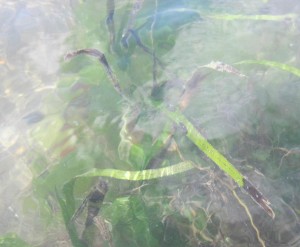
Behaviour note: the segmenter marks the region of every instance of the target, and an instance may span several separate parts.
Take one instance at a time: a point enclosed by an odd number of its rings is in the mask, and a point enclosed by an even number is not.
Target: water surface
[[[247,4],[243,1],[171,1],[165,0],[147,1],[51,1],[6,1],[0,7],[0,69],[3,80],[0,86],[1,124],[0,134],[1,184],[0,244],[12,246],[35,246],[270,246],[300,246],[299,204],[299,157],[300,153],[299,118],[300,89],[299,34],[299,3],[295,1],[253,1]],[[91,216],[87,206],[72,222],[68,222],[76,210],[97,182],[97,178],[77,179],[70,192],[64,186],[69,180],[94,168],[102,169],[106,168],[130,171],[153,169],[170,166],[188,160],[194,162],[198,168],[172,176],[144,181],[116,180],[113,174],[104,179],[109,189],[101,197],[100,211]],[[275,215],[274,220],[225,174],[200,150],[187,138],[185,126],[173,124],[157,107],[162,105],[172,111],[179,110],[215,148],[225,156],[269,201]],[[80,55],[64,61],[66,53],[85,48],[96,49],[105,55],[107,62],[101,64],[95,57]],[[115,89],[114,82],[119,84],[122,95]],[[87,215],[96,219],[87,223]],[[95,201],[87,199],[91,206]]]

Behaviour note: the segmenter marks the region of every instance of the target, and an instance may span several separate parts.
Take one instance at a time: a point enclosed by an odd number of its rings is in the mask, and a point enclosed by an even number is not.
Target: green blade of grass
[[[293,74],[299,77],[300,77],[300,69],[297,68],[289,65],[273,61],[267,60],[247,60],[236,63],[237,64],[255,64],[264,65],[270,67],[279,69]]]
[[[165,177],[185,172],[194,168],[195,168],[195,166],[192,162],[186,161],[184,162],[178,163],[178,164],[166,167],[157,169],[152,169],[137,171],[128,171],[113,169],[98,169],[94,168],[87,172],[77,176],[74,178],[87,177],[108,177],[123,180],[129,180],[134,181],[143,180],[147,180]]]
[[[238,15],[224,14],[220,14],[210,15],[207,17],[214,19],[226,20],[230,21],[239,20],[249,20],[268,21],[278,21],[289,20],[293,20],[297,18],[297,15],[293,13],[289,14],[283,15]]]
[[[170,111],[165,108],[161,108],[171,120],[172,119],[175,123],[179,124],[183,124],[186,128],[187,132],[186,136],[203,152],[213,161],[218,165],[221,170],[222,170],[228,175],[242,188],[244,184],[244,177],[226,158],[217,150],[202,136],[199,131],[197,131],[190,121],[186,119],[184,115],[178,112],[174,112]]]

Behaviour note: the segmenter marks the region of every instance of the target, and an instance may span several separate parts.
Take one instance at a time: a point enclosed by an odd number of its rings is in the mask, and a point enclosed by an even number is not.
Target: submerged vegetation
[[[24,197],[24,209],[31,216],[37,210],[48,232],[65,232],[54,240],[46,236],[42,246],[116,246],[128,247],[149,246],[278,246],[299,244],[299,197],[295,196],[299,189],[291,186],[299,180],[295,174],[300,172],[297,164],[299,141],[299,109],[288,111],[278,93],[279,88],[284,93],[292,106],[300,102],[298,93],[300,72],[296,67],[277,61],[288,54],[279,49],[277,55],[270,54],[271,60],[257,58],[269,56],[262,49],[256,57],[252,51],[234,51],[236,44],[226,47],[226,42],[233,42],[230,37],[222,43],[220,48],[212,46],[210,38],[201,34],[204,29],[217,40],[217,31],[222,32],[222,21],[245,20],[246,29],[254,22],[283,22],[288,18],[296,19],[296,14],[280,15],[236,15],[211,13],[211,6],[203,0],[203,5],[185,1],[117,1],[107,0],[106,6],[103,2],[87,1],[75,5],[76,27],[68,41],[74,50],[66,54],[62,67],[62,77],[56,88],[58,113],[47,118],[45,114],[32,114],[25,119],[39,125],[31,133],[32,142],[37,143],[47,152],[36,156],[31,170],[36,176],[32,183],[32,194]],[[14,235],[1,237],[0,243],[23,243],[10,246],[28,246],[25,242]],[[290,183],[280,176],[287,173]],[[284,193],[280,183],[288,185]],[[188,48],[189,39],[194,43]],[[261,23],[272,30],[269,24]],[[288,62],[293,57],[284,57]],[[294,36],[291,29],[290,40]]]

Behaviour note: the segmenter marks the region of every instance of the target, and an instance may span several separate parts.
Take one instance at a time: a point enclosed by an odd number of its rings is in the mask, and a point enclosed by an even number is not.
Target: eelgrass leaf
[[[300,77],[300,69],[297,68],[293,66],[282,63],[276,62],[277,61],[265,60],[247,60],[236,63],[237,64],[257,64],[266,66],[279,69],[290,73],[295,75],[299,77]]]

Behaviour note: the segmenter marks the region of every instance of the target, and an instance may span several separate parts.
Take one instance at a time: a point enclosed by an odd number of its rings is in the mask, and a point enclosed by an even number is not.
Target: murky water
[[[44,117],[34,112],[42,112],[46,114],[51,114],[50,108],[54,106],[44,105],[45,100],[56,93],[52,90],[56,87],[61,57],[68,48],[65,42],[74,24],[72,11],[67,1],[49,1],[41,3],[40,1],[1,1],[0,13],[1,19],[0,35],[1,39],[0,50],[0,57],[1,63],[0,68],[2,80],[1,86],[1,127],[0,136],[1,152],[0,156],[1,164],[1,220],[0,229],[1,235],[10,232],[19,233],[27,238],[32,240],[36,239],[35,233],[42,234],[36,227],[40,224],[38,216],[30,221],[24,217],[20,198],[26,189],[31,186],[32,179],[34,175],[31,169],[32,158],[42,150],[30,142],[30,133],[35,122]]]
[[[0,85],[0,198],[0,246],[219,246],[300,246],[300,208],[299,185],[300,130],[299,106],[300,100],[299,21],[300,5],[297,0],[281,1],[270,0],[242,1],[170,1],[166,0],[108,1],[2,1],[0,8],[0,70],[2,81]],[[186,123],[168,118],[166,112],[176,110],[185,116],[212,146],[226,157],[233,166],[263,194],[275,214],[274,220],[239,186],[234,171],[224,174],[221,162],[216,158],[217,166],[211,161],[217,154],[210,149],[202,150],[190,136]],[[98,180],[85,175],[74,183],[65,184],[76,176],[95,169],[103,173],[104,167],[123,171],[106,171],[107,192],[90,192]],[[175,170],[165,170],[159,174],[155,169],[188,162],[192,162],[197,168],[170,176]],[[131,175],[130,171],[147,170],[144,174]],[[144,179],[154,174],[158,178],[151,180]],[[79,49],[98,49],[71,53]]]

